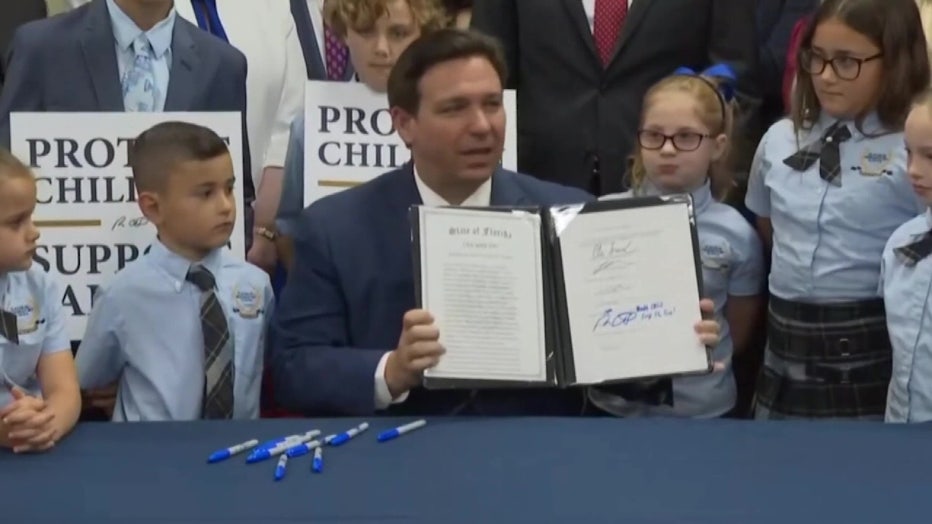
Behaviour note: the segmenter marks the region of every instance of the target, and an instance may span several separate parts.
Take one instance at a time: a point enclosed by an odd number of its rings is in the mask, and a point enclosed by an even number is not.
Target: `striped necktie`
[[[232,418],[234,402],[233,383],[233,346],[226,317],[214,291],[216,285],[215,278],[209,270],[202,266],[193,266],[189,271],[186,278],[201,290],[200,316],[204,346],[204,356],[205,382],[203,400],[203,419],[227,419]]]
[[[929,231],[919,237],[919,239],[907,245],[899,247],[894,250],[895,253],[906,266],[914,266],[920,261],[932,254],[932,231]]]

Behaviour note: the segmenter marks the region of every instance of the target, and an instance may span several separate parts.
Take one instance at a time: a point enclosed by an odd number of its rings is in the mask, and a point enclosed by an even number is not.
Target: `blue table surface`
[[[319,427],[326,434],[348,429],[360,421],[351,419],[126,424],[84,423],[48,454],[24,456],[0,451],[0,522],[11,524],[93,522],[203,523],[392,522],[529,522],[822,523],[932,522],[932,426],[896,426],[860,422],[846,423],[711,421],[527,418],[475,419],[431,419],[426,427],[387,443],[376,443],[375,436],[381,430],[410,420],[372,418],[370,430],[340,448],[325,448],[325,472],[311,474],[309,455],[290,461],[286,478],[277,484],[272,478],[276,460],[246,466],[243,455],[216,465],[205,464],[209,452],[252,438],[267,439]]]

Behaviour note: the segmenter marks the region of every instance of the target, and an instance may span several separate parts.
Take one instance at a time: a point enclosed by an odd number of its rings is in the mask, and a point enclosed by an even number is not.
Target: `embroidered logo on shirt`
[[[256,318],[263,312],[261,308],[264,302],[264,291],[260,289],[247,284],[238,284],[233,291],[233,310],[242,318]]]
[[[9,311],[17,316],[17,330],[20,335],[27,334],[34,332],[39,328],[37,327],[45,321],[39,318],[39,312],[35,298],[30,298],[28,302],[11,308]]]
[[[860,159],[860,166],[852,166],[851,170],[859,172],[862,176],[875,177],[885,175],[892,176],[893,172],[890,166],[893,160],[893,156],[892,152],[883,153],[873,152],[865,149]]]
[[[729,262],[732,255],[732,251],[730,246],[725,242],[720,243],[706,243],[701,245],[701,261],[703,266],[709,269],[723,271],[728,269],[730,264]]]

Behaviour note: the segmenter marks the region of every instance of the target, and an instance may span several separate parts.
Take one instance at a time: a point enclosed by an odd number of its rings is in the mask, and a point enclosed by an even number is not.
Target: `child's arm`
[[[118,334],[121,323],[121,309],[117,302],[117,297],[109,293],[106,288],[100,288],[95,296],[95,305],[89,317],[84,336],[77,352],[76,365],[85,410],[99,409],[106,417],[112,417],[118,387],[117,382],[124,366],[122,349]]]
[[[49,428],[52,432],[51,443],[57,442],[71,431],[77,421],[81,407],[81,401],[76,370],[70,347],[66,349],[40,357],[37,368],[37,376],[41,385],[43,397],[46,404],[45,410],[50,410],[54,417],[50,422]]]
[[[729,295],[727,301],[725,312],[733,342],[733,355],[741,355],[750,345],[761,319],[765,302],[762,295],[742,296],[733,296]]]
[[[77,352],[75,362],[80,389],[98,388],[112,384],[119,379],[124,363],[118,335],[118,328],[121,322],[120,308],[115,297],[109,294],[102,286],[95,297],[95,305],[88,319],[84,336]]]
[[[745,351],[752,342],[763,315],[765,302],[763,294],[765,283],[765,268],[763,248],[760,240],[750,227],[744,226],[743,238],[735,244],[735,255],[729,275],[728,294],[725,312],[732,338],[734,355],[739,355]]]

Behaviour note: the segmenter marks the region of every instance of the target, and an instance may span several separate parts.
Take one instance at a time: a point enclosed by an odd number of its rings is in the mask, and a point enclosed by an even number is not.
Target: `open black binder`
[[[507,207],[455,208],[479,213],[521,212],[538,216],[540,221],[541,249],[539,260],[543,285],[540,291],[543,302],[546,378],[541,380],[489,380],[472,378],[433,377],[425,373],[424,387],[436,389],[462,389],[560,387],[621,383],[680,375],[708,373],[712,368],[711,355],[706,351],[704,365],[682,372],[607,379],[595,382],[580,382],[577,378],[574,353],[588,349],[574,347],[567,296],[565,271],[574,269],[563,267],[563,239],[560,234],[576,215],[629,210],[658,206],[681,206],[689,219],[683,223],[689,230],[692,258],[688,266],[682,269],[693,273],[699,294],[695,297],[697,305],[702,292],[702,276],[698,237],[691,195],[678,195],[607,200],[575,205],[546,207]],[[426,208],[414,205],[410,211],[411,216],[415,293],[418,307],[424,307],[422,275],[422,251],[421,214]]]

